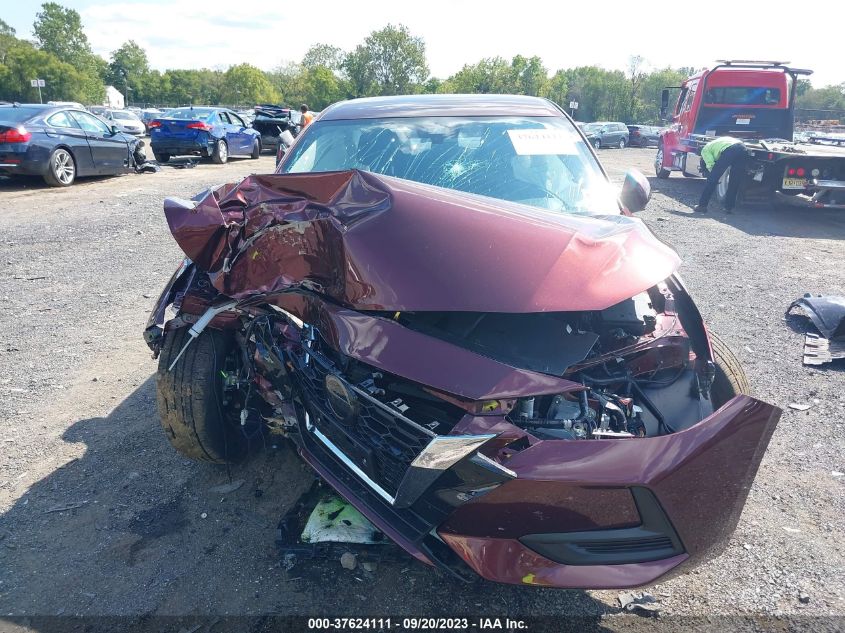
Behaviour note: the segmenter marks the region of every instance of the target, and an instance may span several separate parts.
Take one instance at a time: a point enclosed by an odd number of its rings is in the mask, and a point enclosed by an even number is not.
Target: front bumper
[[[781,413],[779,409],[742,394],[694,426],[674,434],[634,440],[543,441],[515,455],[506,465],[518,476],[487,495],[461,506],[438,529],[439,536],[476,572],[491,581],[573,588],[623,588],[652,583],[684,563],[697,564],[718,554],[724,548],[739,519],[747,494]],[[667,525],[668,542],[631,540],[631,528],[652,528],[655,517],[646,517],[639,499],[632,501],[639,489],[650,491]],[[583,556],[562,562],[589,530],[593,532],[595,547],[582,549]],[[608,556],[637,562],[608,564]],[[672,532],[677,536],[681,548],[671,550]]]

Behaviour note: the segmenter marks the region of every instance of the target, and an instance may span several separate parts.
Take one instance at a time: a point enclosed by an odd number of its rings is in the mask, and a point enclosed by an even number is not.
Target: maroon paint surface
[[[601,588],[631,586],[655,579],[633,581],[642,575],[641,565],[609,566],[618,569],[632,567],[637,569],[618,583],[604,565],[593,567],[594,573],[585,575],[584,568],[575,577],[551,567],[563,567],[534,554],[526,555],[524,546],[512,539],[531,533],[550,533],[616,527],[630,514],[623,503],[615,511],[606,505],[587,512],[580,491],[593,490],[597,504],[604,504],[619,487],[642,486],[652,490],[681,538],[690,562],[697,563],[718,553],[726,544],[736,526],[753,479],[781,413],[780,409],[742,394],[694,426],[670,435],[630,440],[539,441],[504,462],[518,477],[492,492],[457,509],[441,527],[440,534],[464,560],[485,577],[503,582],[519,582],[512,569],[528,569],[526,560],[539,565],[556,586]],[[554,489],[544,507],[539,497],[526,497],[526,491],[532,483]],[[473,418],[474,430],[480,430],[484,418]],[[523,516],[522,531],[517,521]]]
[[[620,589],[650,584],[682,563],[689,557],[685,554],[653,562],[619,565],[587,565],[583,566],[561,565],[543,557],[513,539],[494,539],[441,534],[444,541],[477,573],[488,580],[510,584],[525,584],[563,588]]]
[[[668,277],[680,265],[677,254],[651,234],[641,220],[621,215],[575,216],[354,170],[345,172],[251,176],[236,185],[209,192],[195,204],[168,198],[164,210],[173,235],[186,254],[211,273],[212,283],[223,294],[240,300],[261,293],[306,287],[357,310],[523,312],[601,310],[639,293]]]

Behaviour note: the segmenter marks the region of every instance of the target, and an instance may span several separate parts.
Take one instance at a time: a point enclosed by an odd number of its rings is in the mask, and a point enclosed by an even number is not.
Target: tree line
[[[666,86],[677,86],[695,70],[689,67],[667,68],[646,71],[643,57],[632,56],[625,71],[586,66],[550,71],[539,57],[487,58],[468,64],[446,79],[431,76],[427,63],[425,42],[402,25],[388,25],[372,33],[349,52],[328,44],[313,44],[299,62],[286,62],[267,72],[249,64],[232,65],[227,69],[171,69],[162,71],[150,68],[146,51],[131,39],[111,53],[109,61],[93,53],[78,12],[47,1],[35,17],[32,41],[19,38],[13,29],[0,19],[0,99],[10,101],[34,101],[38,93],[30,85],[31,78],[45,79],[44,100],[66,100],[92,104],[103,103],[106,85],[112,85],[126,95],[127,104],[170,106],[192,104],[240,106],[267,103],[307,104],[317,111],[338,100],[367,96],[430,93],[504,93],[543,96],[567,108],[571,101],[578,101],[577,119],[657,123],[661,90]],[[845,83],[816,89],[805,79],[797,85],[796,103],[802,118],[845,118]]]

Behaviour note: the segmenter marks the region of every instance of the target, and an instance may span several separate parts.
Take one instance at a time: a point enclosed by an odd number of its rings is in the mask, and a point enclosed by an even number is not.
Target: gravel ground
[[[0,334],[0,616],[248,614],[425,615],[481,614],[560,617],[559,622],[591,623],[613,630],[653,626],[654,622],[620,613],[617,591],[559,591],[478,583],[462,586],[415,562],[382,564],[376,571],[344,571],[336,561],[302,562],[286,571],[273,544],[278,518],[313,481],[309,471],[286,446],[270,447],[251,463],[230,469],[188,462],[172,451],[158,425],[152,377],[155,367],[140,336],[150,307],[180,257],[161,212],[164,195],[188,197],[207,186],[273,168],[271,156],[255,160],[233,160],[228,165],[84,181],[65,191],[1,181],[0,293],[5,309]],[[743,616],[717,622],[713,630],[743,627],[758,631],[761,622],[812,622],[812,628],[835,630],[833,616],[845,616],[845,476],[845,371],[842,365],[811,369],[801,366],[802,321],[783,318],[788,303],[805,292],[841,295],[845,289],[845,213],[767,208],[693,215],[690,209],[704,182],[674,177],[652,183],[655,192],[642,220],[682,254],[684,275],[709,326],[731,345],[745,365],[757,396],[785,408],[733,539],[721,557],[685,575],[648,588],[671,631],[684,617]],[[653,149],[601,150],[600,157],[615,180],[632,164],[649,175]],[[215,490],[230,478],[244,482],[234,491]],[[787,407],[791,403],[812,405],[804,412]]]

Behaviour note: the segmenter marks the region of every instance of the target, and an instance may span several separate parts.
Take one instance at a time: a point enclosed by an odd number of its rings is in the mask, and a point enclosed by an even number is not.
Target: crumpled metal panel
[[[587,216],[559,213],[355,170],[340,172],[250,176],[238,183],[210,190],[193,201],[167,198],[164,210],[173,235],[185,253],[204,270],[221,293],[240,300],[258,294],[304,288],[357,310],[523,312],[600,310],[635,295],[671,275],[681,262],[675,252],[652,235],[640,220],[622,215]]]
[[[792,302],[786,311],[789,315],[795,307],[801,307],[809,318],[824,337],[831,340],[845,341],[845,296],[812,296],[808,294]]]

